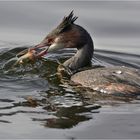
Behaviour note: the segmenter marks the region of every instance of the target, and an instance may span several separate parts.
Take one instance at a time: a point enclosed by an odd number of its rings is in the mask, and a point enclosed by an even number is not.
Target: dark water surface
[[[28,65],[24,67],[11,68],[15,55],[22,50],[38,43],[48,31],[56,25],[55,23],[59,22],[62,17],[72,9],[75,9],[75,13],[79,16],[77,23],[86,27],[94,39],[95,53],[92,63],[107,66],[114,66],[118,65],[131,67],[140,69],[140,50],[139,46],[140,30],[140,19],[138,18],[140,13],[140,2],[58,2],[0,2],[0,17],[1,21],[0,28],[1,29],[0,36],[0,139],[10,138],[33,138],[63,138],[67,139],[80,138],[78,139],[85,138],[85,139],[92,138],[140,138],[140,103],[139,98],[131,100],[128,99],[124,100],[102,100],[92,101],[81,93],[86,94],[86,91],[79,91],[67,84],[61,83],[56,74],[56,70],[58,65],[58,61],[62,62],[72,56],[75,52],[75,50],[62,50],[53,54],[49,54],[46,58],[41,61],[38,61],[34,66]],[[51,11],[52,8],[57,8],[57,11]]]

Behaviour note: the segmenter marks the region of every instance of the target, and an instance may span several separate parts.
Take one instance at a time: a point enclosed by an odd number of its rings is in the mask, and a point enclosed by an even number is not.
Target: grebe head
[[[68,15],[69,16],[64,17],[61,23],[53,30],[46,36],[40,44],[36,46],[36,48],[40,48],[45,47],[46,49],[47,50],[42,52],[38,55],[42,56],[49,52],[53,52],[64,48],[77,48],[77,53],[71,58],[64,63],[64,66],[70,68],[68,69],[74,70],[74,71],[78,69],[86,66],[90,64],[93,54],[93,42],[91,37],[87,31],[82,27],[74,23],[75,21],[78,17],[74,16],[73,11]]]
[[[47,52],[53,52],[60,49],[69,47],[73,47],[70,45],[68,45],[72,40],[74,33],[72,30],[72,26],[74,25],[74,21],[79,17],[73,16],[73,10],[68,16],[63,18],[62,22],[53,30],[46,36],[40,44],[36,45],[36,49],[37,48],[49,47],[48,48]],[[72,46],[75,47],[77,46]]]

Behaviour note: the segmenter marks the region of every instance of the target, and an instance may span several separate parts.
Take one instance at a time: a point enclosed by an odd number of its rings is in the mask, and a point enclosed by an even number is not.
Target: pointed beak
[[[57,51],[56,51],[64,48],[64,44],[63,43],[53,43],[52,45],[48,46],[41,44],[35,46],[33,49],[34,50],[40,53],[37,54],[37,57],[39,58],[39,57],[41,57],[47,54],[47,53],[50,53],[50,52],[52,53],[53,52]],[[43,48],[44,48],[42,51],[40,51]],[[40,51],[40,52],[39,51]]]
[[[37,45],[32,48],[31,49],[31,50],[35,50],[37,52],[36,57],[38,57],[38,58],[43,56],[46,55],[49,48],[50,47],[43,44],[39,44]]]
[[[34,45],[34,49],[37,49],[47,47],[47,46],[43,44],[39,44],[35,46]]]

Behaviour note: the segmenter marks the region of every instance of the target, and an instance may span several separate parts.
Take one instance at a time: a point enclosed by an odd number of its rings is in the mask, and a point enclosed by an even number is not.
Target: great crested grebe
[[[68,16],[64,17],[61,23],[45,37],[41,43],[37,45],[34,49],[46,47],[46,49],[38,54],[38,58],[39,57],[43,56],[50,52],[52,52],[65,48],[77,48],[77,51],[75,55],[63,63],[63,66],[76,74],[71,75],[71,81],[80,84],[85,87],[91,88],[95,91],[97,91],[110,94],[118,93],[129,94],[134,93],[135,95],[140,94],[140,74],[139,70],[132,68],[118,66],[110,67],[94,68],[90,68],[90,70],[84,70],[79,72],[78,73],[79,69],[89,66],[90,66],[92,57],[93,57],[94,47],[92,39],[90,35],[84,28],[80,26],[75,24],[74,22],[78,17],[74,16],[72,11]]]

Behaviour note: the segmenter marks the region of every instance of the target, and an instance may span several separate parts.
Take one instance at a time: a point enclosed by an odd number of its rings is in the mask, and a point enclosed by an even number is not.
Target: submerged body
[[[43,56],[47,52],[53,52],[60,49],[65,48],[77,48],[77,52],[73,57],[69,59],[65,62],[62,65],[67,69],[73,74],[71,78],[72,81],[81,85],[97,91],[101,91],[105,93],[111,94],[118,93],[133,93],[137,94],[140,93],[140,84],[139,86],[140,80],[140,76],[138,70],[133,69],[124,67],[120,67],[100,68],[95,68],[88,70],[78,72],[79,70],[90,65],[93,54],[94,49],[93,46],[93,42],[91,37],[87,31],[82,27],[78,25],[74,24],[74,22],[77,18],[78,17],[73,17],[73,11],[66,17],[64,17],[63,21],[58,25],[56,29],[49,33],[41,43],[36,46],[36,48],[38,48],[47,47],[47,51],[45,53],[43,52],[39,54],[39,56]],[[59,71],[61,71],[60,68]]]
[[[77,84],[80,84],[81,86],[89,88],[99,93],[110,94],[115,94],[132,95],[140,95],[140,71],[136,69],[126,67],[114,66],[115,67],[101,68],[96,68],[79,72],[75,74],[71,77],[71,81],[72,81]]]

